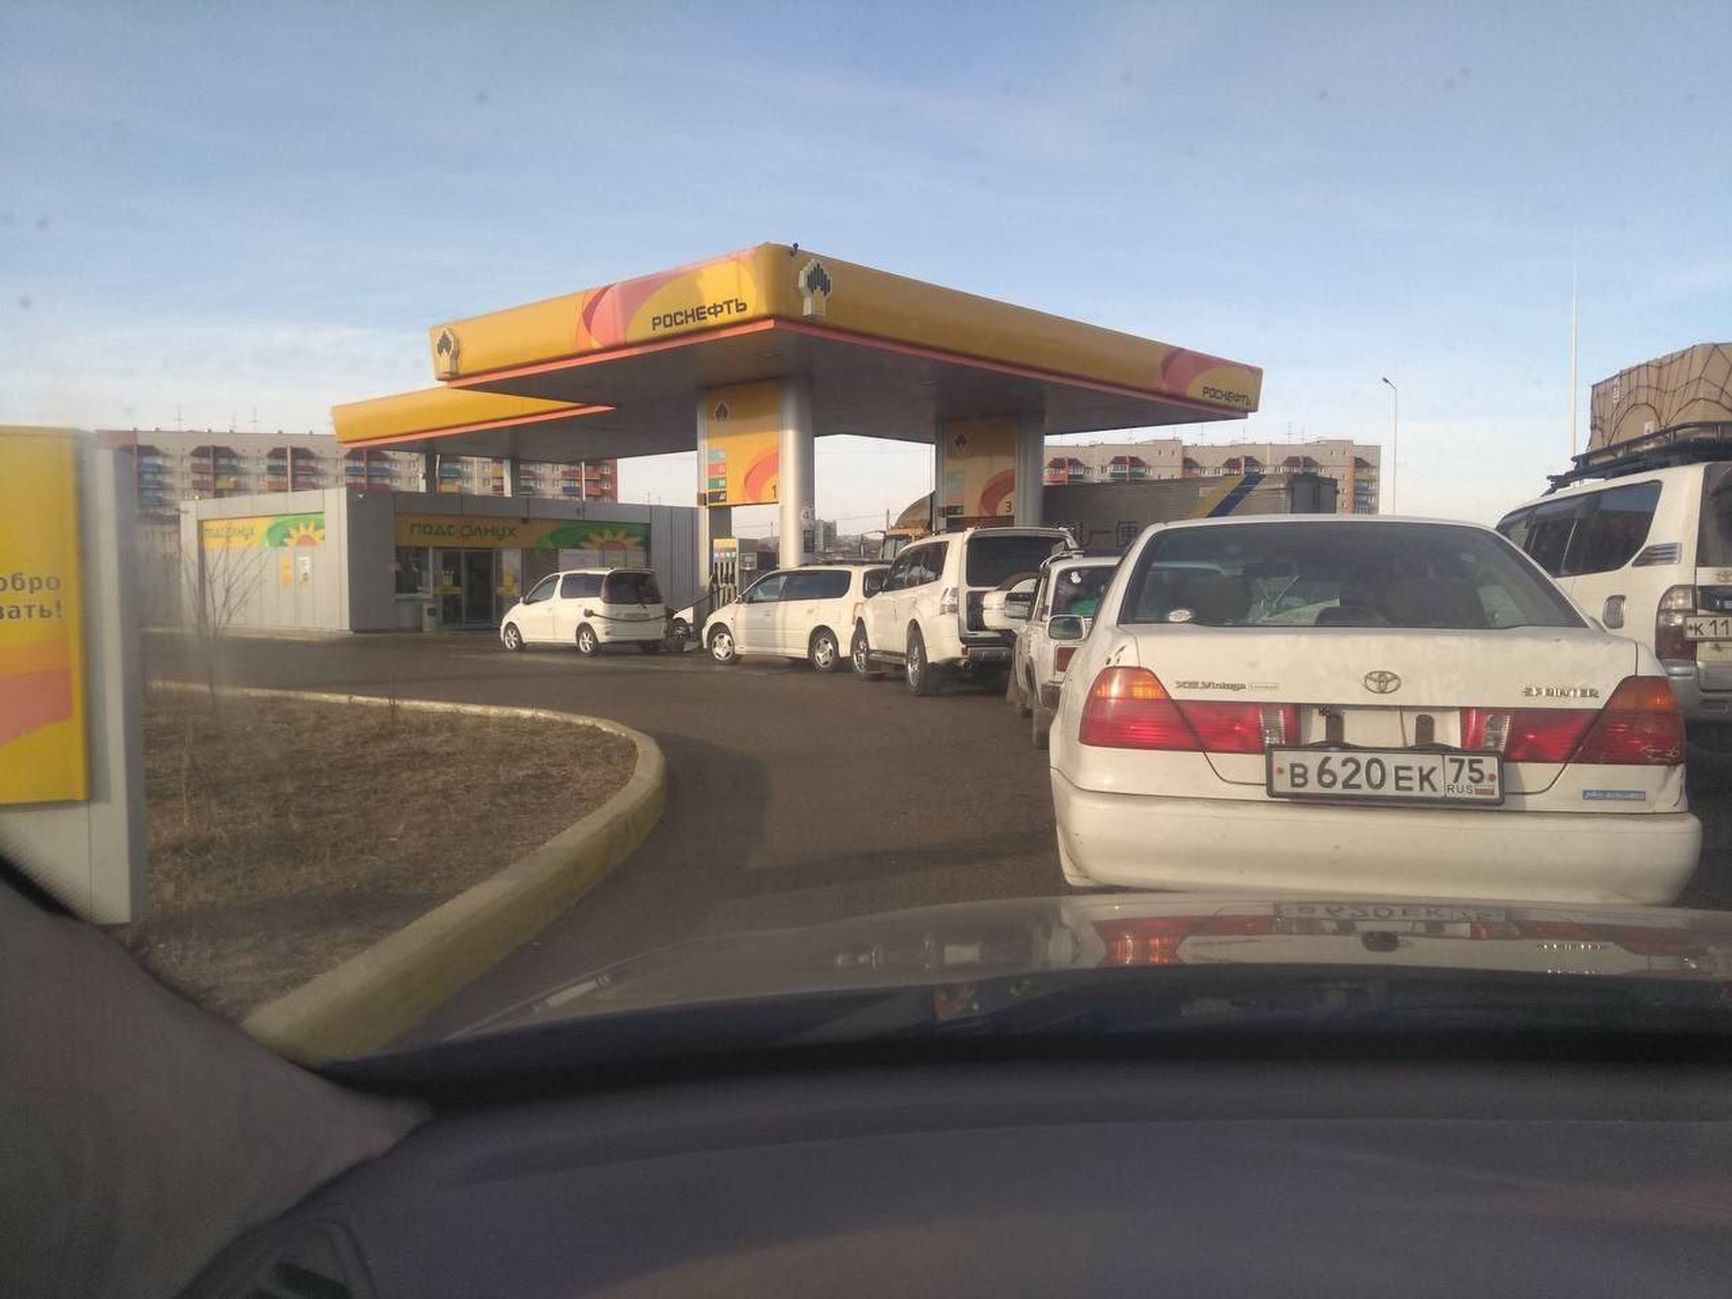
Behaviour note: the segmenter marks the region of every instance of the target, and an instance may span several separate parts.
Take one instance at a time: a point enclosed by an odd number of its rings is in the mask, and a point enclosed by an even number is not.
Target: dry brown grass
[[[630,742],[605,732],[545,722],[282,700],[223,699],[214,709],[207,695],[151,692],[144,718],[150,914],[121,935],[160,976],[207,1005],[235,1016],[319,973],[541,844],[616,792],[631,775],[636,753]]]

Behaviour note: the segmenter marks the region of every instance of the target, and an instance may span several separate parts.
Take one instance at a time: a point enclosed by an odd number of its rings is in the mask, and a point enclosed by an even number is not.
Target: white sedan
[[[1393,518],[1293,517],[1172,523],[1146,529],[1126,557],[1068,671],[1051,737],[1050,768],[1062,869],[1072,885],[1664,904],[1678,896],[1697,864],[1702,828],[1685,803],[1682,718],[1653,652],[1590,624],[1537,566],[1489,528]]]

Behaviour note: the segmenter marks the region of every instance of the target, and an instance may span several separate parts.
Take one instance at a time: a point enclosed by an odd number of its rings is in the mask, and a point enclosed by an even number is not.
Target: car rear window
[[[662,598],[654,574],[646,572],[619,571],[607,574],[602,589],[602,599],[606,604],[651,604],[660,603]]]
[[[1101,598],[1115,571],[1111,566],[1091,566],[1066,569],[1057,574],[1053,582],[1051,614],[1093,617],[1098,611]]]
[[[1732,567],[1732,464],[1715,464],[1707,467],[1703,479],[1697,562],[1699,566]]]
[[[973,536],[967,543],[965,582],[969,587],[995,588],[1007,578],[1020,572],[1037,570],[1061,542],[1056,536],[996,535],[985,533]]]
[[[1467,629],[1583,626],[1582,620],[1559,590],[1534,573],[1509,543],[1491,532],[1441,524],[1322,522],[1185,528],[1158,533],[1138,557],[1120,617],[1121,623],[1192,623],[1211,626],[1360,627]]]

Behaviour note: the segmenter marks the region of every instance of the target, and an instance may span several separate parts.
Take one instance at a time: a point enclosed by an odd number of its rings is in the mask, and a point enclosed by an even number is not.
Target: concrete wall
[[[123,923],[137,918],[145,908],[145,801],[141,723],[142,680],[132,559],[134,548],[134,497],[129,468],[116,451],[97,449],[92,441],[80,447],[85,669],[89,796],[85,802],[0,806],[0,852],[77,913],[97,923]]]

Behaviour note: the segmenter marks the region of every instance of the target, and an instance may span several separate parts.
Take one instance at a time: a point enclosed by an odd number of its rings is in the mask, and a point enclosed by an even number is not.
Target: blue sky
[[[1264,406],[1245,431],[1255,437],[1387,436],[1387,373],[1402,387],[1401,508],[1485,520],[1535,491],[1569,450],[1568,313],[1572,245],[1580,264],[1582,436],[1588,383],[1625,365],[1696,341],[1732,338],[1732,158],[1722,137],[1732,114],[1732,5],[905,5],[419,4],[415,6],[13,4],[0,31],[0,422],[239,427],[326,429],[330,404],[427,383],[426,325],[760,242],[795,240],[838,256],[1263,365]],[[819,512],[855,519],[901,505],[929,486],[927,458],[910,448],[832,438],[819,445]],[[626,463],[627,498],[687,499],[694,471],[689,457]]]

